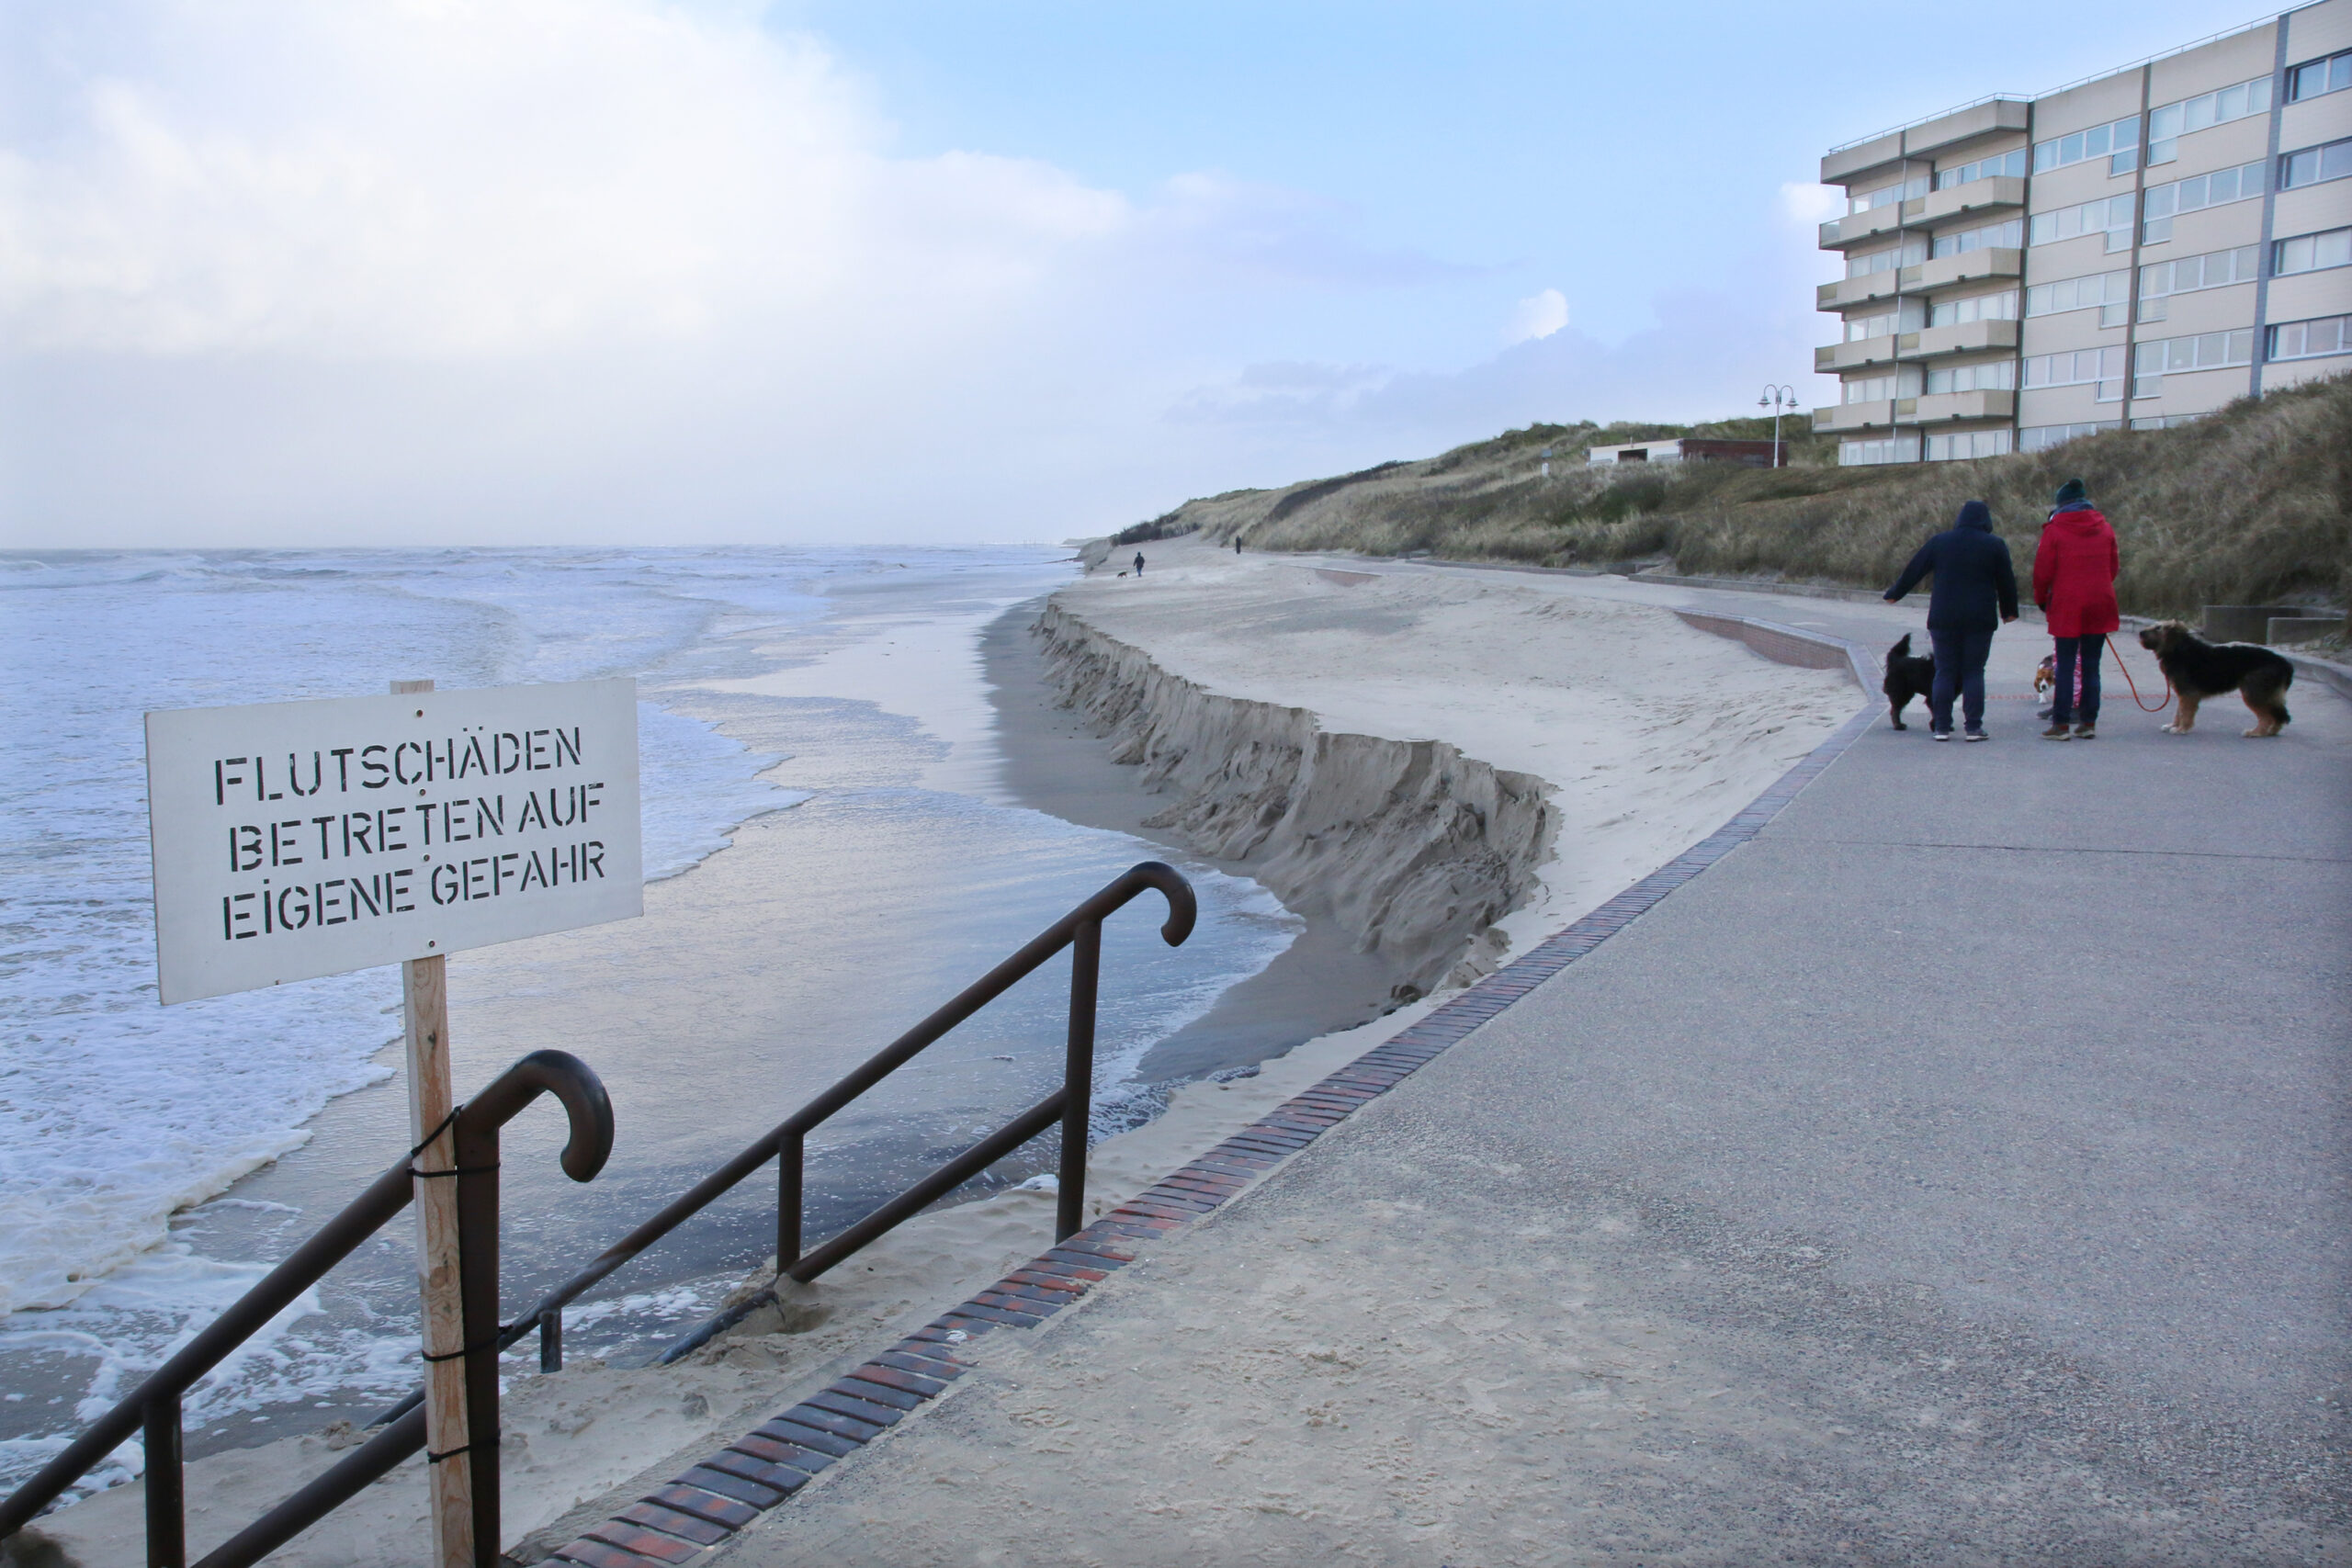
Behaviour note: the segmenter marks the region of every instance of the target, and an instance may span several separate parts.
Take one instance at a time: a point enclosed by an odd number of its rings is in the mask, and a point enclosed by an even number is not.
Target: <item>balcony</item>
[[[1946,355],[2016,348],[2018,342],[2018,322],[2006,320],[1982,320],[1976,321],[1930,328],[1915,334],[1904,334],[1900,356],[1906,360],[1919,360]]]
[[[1815,434],[1844,434],[1871,429],[1888,429],[1899,422],[1905,428],[1962,421],[2007,420],[2014,416],[2016,394],[2007,390],[1975,390],[1844,404],[1815,410],[1811,427]]]
[[[2016,399],[2014,391],[1987,389],[1923,396],[1911,401],[1916,404],[1909,412],[1900,413],[1906,424],[1925,424],[1968,420],[2007,420],[2014,416]]]
[[[2019,328],[2015,321],[1987,320],[1896,334],[1887,334],[1818,347],[1815,351],[1815,373],[1832,374],[1854,368],[1899,361],[1917,362],[1940,356],[2017,348]]]
[[[1917,339],[1919,334],[1885,334],[1819,347],[1815,350],[1815,373],[1829,374],[1872,365],[1891,363],[1902,356],[1898,344],[1903,339]]]
[[[1894,231],[1926,205],[1926,197],[1889,203],[1820,224],[1819,244],[1822,249],[1838,249]]]
[[[1986,248],[1958,255],[1932,259],[1917,265],[1880,271],[1818,286],[1815,309],[1826,311],[1839,310],[1898,294],[1915,296],[1962,283],[2023,276],[2023,250],[2011,248]]]
[[[1872,428],[1887,428],[1893,424],[1897,404],[1907,410],[1917,400],[1904,399],[1835,405],[1814,410],[1811,428],[1815,434],[1841,434]]]
[[[2012,248],[1987,248],[1958,255],[1932,259],[1917,267],[1902,269],[1904,293],[1924,292],[1961,283],[2004,277],[2021,277],[2023,270],[2023,250]]]
[[[1917,203],[1905,203],[1905,223],[1912,225],[1931,224],[1956,217],[2006,208],[2022,208],[2025,204],[2025,179],[2018,176],[1996,176],[1976,180],[1932,192]],[[1915,218],[1908,209],[1916,204],[1922,209]]]
[[[1995,176],[1934,191],[1925,197],[1890,203],[1819,225],[1819,246],[1823,249],[1840,249],[1903,229],[1921,228],[1959,217],[2025,206],[2025,180],[2015,176]]]
[[[1899,292],[1917,292],[1920,266],[1913,266],[1896,269],[1888,269],[1818,286],[1816,309],[1826,311],[1841,310],[1853,306],[1893,296]]]

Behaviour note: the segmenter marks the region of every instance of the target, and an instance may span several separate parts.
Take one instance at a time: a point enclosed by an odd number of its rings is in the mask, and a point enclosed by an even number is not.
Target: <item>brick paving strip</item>
[[[683,1563],[785,1501],[821,1471],[875,1439],[970,1370],[950,1348],[1001,1327],[1032,1328],[1138,1256],[1137,1244],[1159,1239],[1218,1207],[1363,1104],[1386,1091],[1610,937],[1757,833],[1876,720],[1876,704],[1857,714],[1716,831],[1544,942],[1090,1225],[607,1520],[559,1549],[548,1561],[590,1568],[650,1568]]]

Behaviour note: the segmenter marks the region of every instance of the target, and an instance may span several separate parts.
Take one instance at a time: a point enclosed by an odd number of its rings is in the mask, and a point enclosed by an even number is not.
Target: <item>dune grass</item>
[[[2124,561],[2119,592],[2128,611],[2147,615],[2192,614],[2200,604],[2307,603],[2342,607],[2352,596],[2352,377],[2341,377],[2241,401],[2194,423],[2163,431],[2107,433],[2047,451],[1961,463],[1836,468],[1834,443],[1808,434],[1792,440],[1791,467],[1766,470],[1699,463],[1629,473],[1584,468],[1584,446],[1674,434],[1769,435],[1769,421],[1742,420],[1707,427],[1535,425],[1419,461],[1393,463],[1345,476],[1195,501],[1119,536],[1122,542],[1197,532],[1265,550],[1337,550],[1616,569],[1645,566],[1691,575],[1737,576],[1875,587],[1890,581],[1927,534],[1948,525],[1966,499],[1984,499],[2023,570],[2057,486],[2078,476],[2118,530]]]

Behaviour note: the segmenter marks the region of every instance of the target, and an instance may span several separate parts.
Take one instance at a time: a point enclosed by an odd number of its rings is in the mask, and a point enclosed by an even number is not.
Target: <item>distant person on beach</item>
[[[1134,558],[1133,569],[1136,576],[1139,578],[1143,574],[1145,566],[1145,555],[1138,549]]]
[[[2115,586],[2120,557],[2112,526],[2088,502],[2084,481],[2072,478],[2056,492],[2054,508],[2041,532],[2033,566],[2033,598],[2044,613],[2055,647],[2054,687],[2050,726],[2041,738],[2057,741],[2094,739],[2100,701],[2100,661],[2107,636],[2120,626]]]
[[[1936,667],[1929,705],[1930,734],[1938,742],[1951,739],[1954,695],[1961,697],[1966,740],[1985,740],[1984,669],[1997,626],[2018,618],[2017,584],[2007,545],[1993,529],[1989,509],[1982,500],[1964,502],[1953,527],[1930,537],[1883,596],[1887,603],[1898,602],[1931,572],[1934,579],[1927,622]]]
[[[1239,535],[1237,535],[1234,541],[1235,553],[1238,556],[1242,553],[1242,540]]]

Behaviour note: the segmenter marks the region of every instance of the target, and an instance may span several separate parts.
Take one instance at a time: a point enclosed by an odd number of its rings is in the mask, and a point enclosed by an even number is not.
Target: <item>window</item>
[[[1926,374],[1925,391],[1928,395],[1981,390],[2008,390],[2016,389],[2016,359],[2000,360],[1931,368]]]
[[[2145,220],[2143,240],[2150,244],[2169,241],[2172,235],[2172,220],[2176,215],[2263,195],[2264,164],[2253,163],[2147,188],[2145,192]]]
[[[2331,57],[2293,67],[2288,73],[2288,101],[2299,101],[2352,86],[2352,51],[2345,51]]]
[[[2352,175],[2352,137],[2319,146],[2280,155],[2279,173],[2281,188],[2294,188]]]
[[[1938,258],[1968,254],[1983,249],[2005,247],[2017,248],[2023,243],[2023,225],[2021,220],[2013,219],[2003,222],[1963,231],[1940,233],[1933,237],[1931,254]]]
[[[2120,401],[2123,396],[2122,378],[2125,373],[2125,350],[2120,345],[2033,356],[2024,360],[2023,386],[2029,389],[2094,383],[2097,401]]]
[[[2144,265],[2140,270],[2140,296],[2144,298],[2190,292],[2253,279],[2256,276],[2258,247],[2248,245]]]
[[[2152,165],[2171,162],[2176,156],[2176,140],[2179,135],[2269,111],[2272,98],[2272,79],[2267,75],[2151,110],[2149,115],[2147,161]]]
[[[2137,166],[2139,118],[2137,115],[2034,144],[2032,168],[2036,174],[2101,156],[2109,156],[2110,176],[2130,173]]]
[[[1916,397],[1918,393],[1918,373],[1917,368],[1849,379],[1844,382],[1841,390],[1841,401],[1849,405],[1900,398]]]
[[[1916,461],[1919,458],[1919,439],[1916,434],[1871,440],[1852,440],[1840,442],[1840,466],[1870,465]]]
[[[2162,378],[2166,374],[2249,365],[2253,356],[2254,332],[2251,328],[2142,342],[2134,347],[2132,397],[2153,399],[2162,395]]]
[[[2139,270],[2140,321],[2155,322],[2167,319],[2166,297],[2253,280],[2257,276],[2259,247],[2249,245],[2143,265]]]
[[[1996,293],[1975,295],[1937,302],[1932,306],[1928,325],[1935,327],[1953,326],[1984,320],[2016,320],[2018,313],[2019,296],[2014,289]]]
[[[2018,449],[2028,452],[2045,449],[2086,436],[2114,431],[2120,428],[2120,422],[2106,421],[2026,427],[2019,432]]]
[[[1905,301],[1899,311],[1882,311],[1864,316],[1847,317],[1845,321],[1845,341],[1849,343],[1905,332],[1918,331],[1924,322],[1924,310],[1917,301]]]
[[[2006,455],[2011,450],[2011,433],[2007,429],[1931,434],[1927,439],[1927,460],[1931,461],[1963,460]]]
[[[1849,215],[1857,214],[1902,200],[1924,196],[1928,190],[1928,176],[1919,175],[1905,182],[1861,194],[1849,194]]]
[[[2131,422],[2131,429],[2137,431],[2160,430],[2186,425],[2206,417],[2202,414],[2188,413],[2141,417],[2135,416]]]
[[[1848,257],[1847,275],[1849,279],[1917,264],[1928,258],[1925,240],[1913,239],[1896,247]]]
[[[2130,274],[2126,269],[2031,286],[2025,294],[2026,315],[2034,317],[2094,307],[2116,306],[2120,309],[2128,299]]]
[[[1992,155],[1949,169],[1939,169],[1934,175],[1934,189],[1942,190],[1984,178],[2002,176],[2021,177],[2028,172],[2028,151],[2022,147],[2007,153]]]
[[[2129,250],[2131,227],[2133,220],[2133,197],[2128,194],[2033,215],[2030,220],[2030,243],[2038,245],[2094,233],[2106,233],[2108,251]]]
[[[2336,316],[2270,326],[2266,358],[2272,360],[2291,360],[2352,352],[2352,317]]]
[[[2343,228],[2274,242],[2272,269],[2273,276],[2286,276],[2352,265],[2352,228]]]

